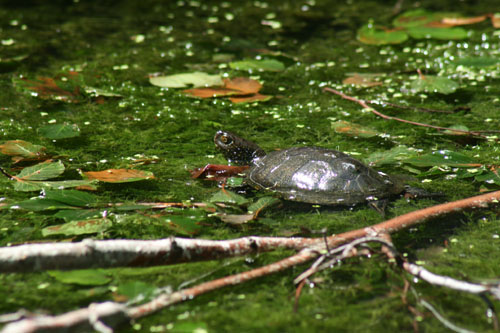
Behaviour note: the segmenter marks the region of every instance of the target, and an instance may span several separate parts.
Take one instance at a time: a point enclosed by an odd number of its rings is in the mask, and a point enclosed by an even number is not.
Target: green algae
[[[381,2],[367,1],[341,5],[333,1],[292,1],[218,2],[178,1],[161,2],[145,0],[112,2],[14,1],[0,9],[2,39],[0,59],[19,59],[0,64],[0,141],[23,140],[46,147],[46,153],[60,157],[72,179],[78,176],[77,170],[90,171],[128,167],[139,153],[157,162],[137,167],[154,173],[156,179],[139,183],[99,185],[98,203],[207,201],[219,190],[216,184],[191,179],[188,171],[208,163],[226,163],[213,146],[212,138],[216,130],[225,129],[255,141],[268,151],[298,145],[315,145],[346,151],[361,159],[404,145],[425,154],[444,149],[461,153],[485,164],[498,164],[499,151],[495,140],[462,140],[427,129],[378,118],[351,102],[322,92],[321,87],[330,86],[361,98],[445,110],[457,110],[450,114],[431,114],[376,105],[377,110],[398,117],[445,127],[461,124],[472,130],[496,130],[500,124],[498,113],[500,88],[498,63],[488,62],[489,66],[475,66],[459,59],[498,58],[499,36],[489,24],[468,27],[473,33],[464,41],[410,41],[394,46],[369,46],[356,42],[356,30],[372,18],[390,25],[393,8]],[[314,277],[315,284],[303,289],[297,312],[293,310],[295,288],[292,280],[308,266],[303,266],[197,298],[120,328],[124,331],[153,331],[184,323],[203,323],[209,332],[242,331],[412,331],[415,321],[422,331],[442,331],[444,326],[419,304],[414,294],[407,293],[408,305],[402,299],[405,279],[410,279],[380,256],[352,259]],[[105,270],[112,279],[109,288],[99,290],[61,283],[46,273],[0,275],[0,313],[9,313],[21,308],[61,313],[99,301],[110,300],[117,286],[141,280],[157,287],[177,287],[188,280],[205,281],[265,265],[291,253],[280,251],[251,258],[150,268]],[[499,275],[499,212],[493,207],[488,210],[452,215],[393,236],[396,246],[412,260],[425,261],[425,266],[434,272],[468,280],[496,279]],[[279,72],[253,72],[248,74],[264,83],[262,93],[277,97],[263,104],[235,105],[226,100],[192,100],[174,89],[162,89],[149,84],[149,73],[166,75],[198,70],[233,77],[243,73],[213,60],[215,54],[232,53],[231,62],[252,58],[262,49],[286,53],[286,70]],[[382,222],[382,216],[364,206],[352,209],[285,206],[268,209],[260,219],[235,229],[213,217],[207,217],[197,238],[226,239],[249,235],[298,235],[326,228],[331,234]],[[69,104],[22,95],[11,83],[14,78],[53,77],[63,71],[79,71],[88,86],[121,95],[98,104],[90,98]],[[493,330],[481,299],[418,282],[413,285],[420,297],[432,303],[447,319],[458,325],[479,331]],[[0,214],[0,245],[64,238],[43,238],[43,229],[64,222],[50,213],[1,209]],[[155,239],[179,234],[162,218],[120,211],[109,229],[92,237],[96,239],[130,238]],[[443,174],[418,185],[432,191],[445,193],[448,201],[477,194],[481,184],[469,178],[445,178]],[[411,82],[417,78],[417,69],[457,81],[460,87],[453,94],[411,93]],[[421,7],[441,12],[449,9],[470,16],[488,13],[495,3],[491,1],[480,4],[422,1]],[[360,88],[340,85],[348,72],[385,73],[382,87]],[[387,135],[356,139],[333,131],[331,124],[338,120],[362,125]],[[44,125],[74,123],[80,130],[80,137],[54,141],[39,134]],[[392,217],[437,203],[431,199],[408,202],[401,198],[392,202],[389,213]],[[2,202],[21,202],[39,194],[14,191],[12,181],[2,177],[0,183]],[[387,173],[409,173],[396,162],[379,167]],[[1,155],[2,167],[12,167],[10,157]],[[421,319],[409,310],[410,305],[424,314]]]

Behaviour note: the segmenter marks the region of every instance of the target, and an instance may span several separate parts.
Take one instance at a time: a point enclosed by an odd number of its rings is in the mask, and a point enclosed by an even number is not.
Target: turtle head
[[[239,137],[231,132],[223,131],[218,131],[214,138],[214,143],[222,152],[228,161],[241,165],[253,165],[255,159],[265,156],[265,152],[257,144]]]

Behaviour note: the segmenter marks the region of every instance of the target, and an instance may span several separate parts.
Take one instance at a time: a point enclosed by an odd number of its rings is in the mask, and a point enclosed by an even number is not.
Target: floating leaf
[[[340,120],[338,121],[330,123],[332,128],[336,133],[345,134],[351,136],[366,138],[374,137],[379,134],[373,129],[356,124],[345,121]]]
[[[155,178],[152,172],[132,169],[110,169],[106,170],[93,172],[82,172],[86,177],[91,180],[98,180],[103,182],[118,183],[132,182],[151,179]]]
[[[183,92],[193,97],[204,98],[212,98],[226,96],[234,95],[239,93],[238,91],[221,87],[220,88],[216,87],[209,87],[207,88],[195,88],[191,89],[183,90]]]
[[[38,191],[44,189],[57,189],[61,190],[67,188],[77,188],[89,190],[95,190],[97,186],[93,185],[98,181],[92,180],[74,180],[52,181],[47,180],[43,181],[32,181],[15,179],[17,180],[14,184],[14,189],[17,191]]]
[[[16,180],[20,181],[27,180],[33,180],[31,181],[40,180],[44,180],[57,177],[63,173],[65,169],[64,164],[60,161],[56,162],[45,162],[37,164],[33,166],[24,168],[17,176],[16,174]]]
[[[362,27],[358,30],[357,35],[357,39],[361,42],[367,44],[375,45],[398,44],[402,43],[408,39],[408,35],[404,31],[398,30],[381,30],[377,29],[370,24]]]
[[[458,83],[450,79],[443,77],[428,75],[420,75],[418,79],[417,79],[411,83],[411,89],[413,93],[420,92],[428,92],[448,94],[455,92],[459,87]]]
[[[466,25],[478,23],[483,21],[487,19],[489,15],[480,15],[482,16],[470,17],[445,17],[441,19],[441,22],[451,26],[464,25]]]
[[[259,93],[247,96],[232,97],[228,99],[233,103],[247,103],[258,102],[262,102],[270,100],[273,96],[258,94]]]
[[[85,93],[94,98],[102,97],[113,98],[121,98],[122,96],[123,95],[106,90],[98,88],[91,87],[89,86],[85,86],[84,89]]]
[[[112,226],[112,222],[110,220],[103,218],[99,219],[94,219],[79,221],[74,221],[59,225],[51,226],[42,229],[42,234],[44,237],[56,235],[73,236],[87,234],[91,234],[103,232],[107,230]]]
[[[494,28],[500,28],[500,13],[495,13],[490,17],[491,19],[491,21]]]
[[[343,80],[342,84],[348,85],[350,84],[362,87],[370,87],[382,85],[383,83],[379,81],[375,81],[373,75],[367,75],[356,73],[355,73]]]
[[[75,207],[55,200],[51,200],[43,198],[35,198],[33,199],[27,200],[20,202],[14,204],[10,206],[11,208],[28,210],[33,211],[55,210],[64,209],[75,209]]]
[[[76,124],[71,125],[67,124],[56,124],[44,126],[39,129],[39,133],[43,136],[50,139],[59,139],[76,137],[80,135],[80,130]]]
[[[59,211],[53,215],[54,217],[63,219],[67,222],[74,221],[80,221],[88,219],[94,219],[102,217],[102,211],[97,210],[85,209],[64,209]]]
[[[91,194],[85,192],[74,190],[46,190],[45,193],[45,197],[46,199],[58,201],[72,206],[82,207],[86,207],[97,202],[97,197]]]
[[[434,152],[405,160],[404,159],[404,163],[411,164],[418,167],[430,167],[444,165],[451,167],[474,167],[479,165],[476,160],[465,155],[460,153],[447,150],[441,150]]]
[[[463,125],[453,125],[449,127],[451,129],[443,131],[443,133],[450,135],[470,135],[467,133],[469,130],[469,128],[467,126]],[[465,131],[467,132],[464,132]]]
[[[417,9],[415,10],[408,11],[396,17],[393,21],[393,25],[396,27],[401,27],[408,28],[428,25],[433,22],[440,22],[444,18],[453,18],[459,15],[458,14],[452,13],[438,13],[429,12],[423,9]]]
[[[270,71],[277,72],[282,71],[286,68],[283,63],[277,60],[273,59],[265,59],[261,60],[253,59],[245,59],[247,60],[238,61],[229,63],[230,68],[238,70],[257,71]]]
[[[237,77],[232,79],[224,79],[224,84],[225,88],[236,90],[240,92],[240,94],[254,94],[260,91],[262,85],[259,81],[255,80],[245,77]]]
[[[13,159],[16,162],[23,160],[38,160],[48,158],[44,151],[46,148],[42,146],[33,144],[22,140],[12,140],[10,141],[6,141],[4,144],[0,145],[0,152],[6,155],[14,156]]]
[[[102,271],[98,269],[81,269],[83,270],[59,271],[48,271],[48,274],[60,282],[67,284],[74,284],[87,286],[102,285],[108,284],[112,280],[107,274]]]
[[[191,85],[195,88],[202,87],[221,86],[223,82],[219,74],[212,75],[202,72],[194,72],[192,73],[187,73],[164,76],[150,77],[149,80],[151,84],[156,86],[170,88],[185,88]]]
[[[228,190],[223,189],[215,193],[209,200],[209,202],[216,203],[216,202],[234,204],[239,205],[243,205],[249,202],[249,200],[244,197],[233,192]]]
[[[464,39],[468,37],[467,31],[462,28],[445,28],[423,27],[413,27],[407,29],[407,33],[413,38],[418,39],[427,39],[431,38],[443,40],[457,40]]]

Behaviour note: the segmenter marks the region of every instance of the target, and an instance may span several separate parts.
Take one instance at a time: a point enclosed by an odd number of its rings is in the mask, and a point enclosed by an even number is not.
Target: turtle
[[[245,175],[244,183],[258,190],[264,190],[271,191],[286,200],[319,205],[337,205],[352,206],[363,203],[368,203],[382,214],[385,210],[385,205],[389,197],[407,192],[410,188],[397,178],[376,170],[345,153],[335,150],[312,146],[296,147],[274,151],[267,154],[263,149],[253,142],[244,139],[231,132],[219,130],[215,135],[214,143],[227,159],[231,163],[250,166]],[[424,190],[414,189],[417,194]]]

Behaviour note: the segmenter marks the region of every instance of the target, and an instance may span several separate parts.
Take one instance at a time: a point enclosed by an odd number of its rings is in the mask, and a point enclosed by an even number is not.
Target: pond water
[[[354,207],[326,207],[295,205],[271,199],[271,195],[235,186],[242,180],[230,180],[225,188],[239,194],[244,202],[215,214],[196,208],[157,210],[136,210],[136,204],[145,202],[208,203],[221,191],[219,182],[192,178],[190,171],[208,164],[227,164],[212,141],[217,130],[229,130],[259,144],[266,151],[297,146],[318,146],[343,151],[387,173],[400,175],[411,184],[446,196],[412,201],[396,196],[388,206],[388,218],[441,202],[455,200],[498,188],[498,147],[500,75],[500,32],[489,16],[480,22],[450,29],[465,29],[464,37],[456,30],[432,39],[392,21],[399,15],[418,8],[429,12],[418,17],[427,19],[436,13],[453,12],[465,17],[478,17],[499,10],[497,1],[293,1],[32,1],[2,1],[0,8],[0,144],[14,139],[45,147],[45,159],[14,161],[10,155],[0,155],[1,165],[10,175],[18,175],[24,167],[51,157],[54,169],[62,161],[65,171],[42,180],[82,180],[82,172],[116,169],[136,169],[154,174],[154,179],[121,183],[99,182],[92,193],[92,207],[78,216],[59,207],[21,205],[21,210],[7,208],[41,194],[39,189],[22,191],[7,177],[0,178],[0,244],[6,246],[28,242],[75,241],[90,237],[96,239],[158,239],[173,236],[228,239],[251,235],[320,237],[323,232],[332,234],[365,227],[385,219],[365,204]],[[122,331],[162,332],[289,331],[443,331],[444,325],[419,302],[423,298],[455,325],[478,331],[493,330],[492,320],[484,315],[487,307],[481,298],[419,283],[379,256],[351,259],[317,275],[302,292],[297,311],[294,311],[295,279],[308,265],[201,296],[121,327]],[[22,308],[60,314],[99,301],[123,299],[124,289],[177,288],[188,280],[191,285],[265,265],[291,254],[284,250],[252,257],[154,268],[126,268],[102,270],[110,280],[103,284],[66,283],[57,275],[45,272],[0,275],[0,313],[10,313]],[[420,262],[434,272],[468,280],[497,279],[500,273],[499,221],[496,207],[452,215],[394,235],[394,242],[403,255]],[[259,93],[273,98],[261,102],[233,103],[228,97],[199,99],[185,95],[182,88],[160,87],[150,83],[150,77],[196,72],[220,75],[220,79],[247,77],[262,83]],[[379,117],[355,103],[323,90],[327,86],[353,97],[378,102],[371,106],[386,115],[425,124],[468,131],[490,131],[473,135],[430,128]],[[395,44],[374,45],[372,40],[383,37],[360,35],[359,29],[367,25],[378,32],[397,32],[407,36]],[[236,225],[220,219],[220,213],[243,216],[257,200],[266,205],[255,220]],[[91,218],[101,221],[96,229],[83,231],[72,224],[65,232],[55,232],[51,227]],[[423,90],[415,86],[415,81],[436,76],[449,80]],[[343,80],[361,74],[369,86],[346,84]],[[446,112],[424,112],[411,107],[437,110]],[[116,202],[129,207],[109,209]],[[57,137],[62,130],[71,133],[63,138]],[[104,210],[109,218],[102,222]]]

